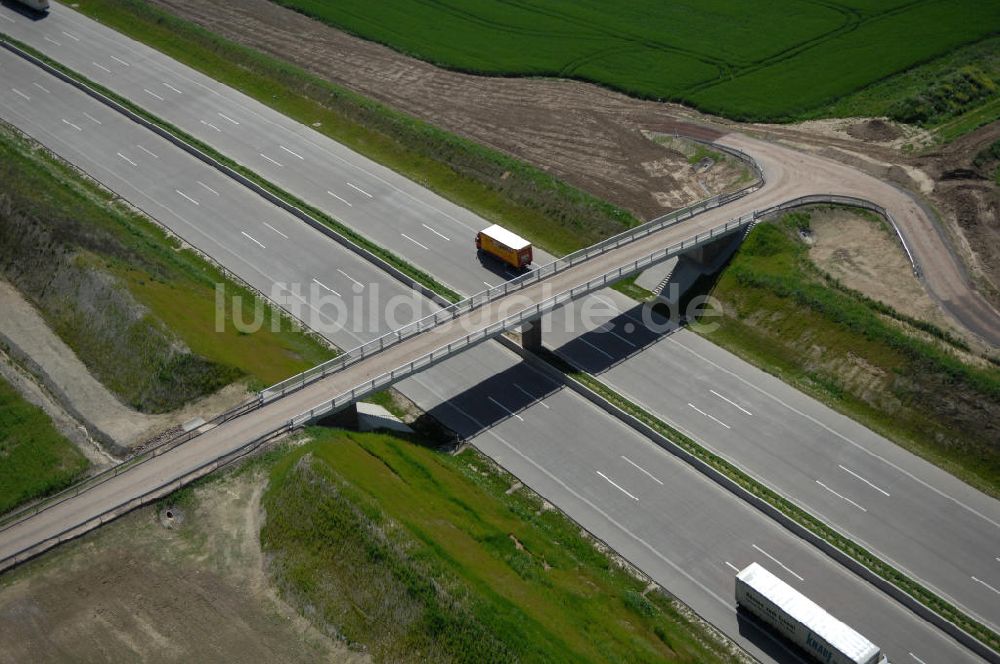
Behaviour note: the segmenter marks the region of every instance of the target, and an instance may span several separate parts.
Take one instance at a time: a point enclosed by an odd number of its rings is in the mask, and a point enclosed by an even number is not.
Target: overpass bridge
[[[822,202],[865,207],[891,218],[886,210],[861,198],[827,195],[799,197],[719,223],[717,215],[701,215],[762,187],[763,179],[750,189],[714,198],[643,225],[551,263],[504,284],[482,292],[353,349],[336,358],[262,391],[253,399],[201,426],[43,501],[0,520],[0,571],[21,563],[66,540],[72,539],[137,507],[153,501],[246,454],[272,438],[349,407],[366,396],[513,328],[530,325],[548,312],[677,255],[691,252],[747,231],[755,222],[785,209]],[[535,343],[542,341],[537,334],[527,336]]]

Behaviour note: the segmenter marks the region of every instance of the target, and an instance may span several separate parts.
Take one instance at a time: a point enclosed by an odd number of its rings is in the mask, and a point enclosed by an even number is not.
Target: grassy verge
[[[954,623],[993,649],[1000,652],[1000,636],[917,582],[885,562],[809,513],[757,481],[732,464],[714,454],[644,409],[618,393],[595,377],[574,367],[550,351],[544,350],[539,354],[544,360],[621,410],[635,418],[670,440],[691,455],[727,477],[751,494],[761,499],[885,579],[897,586],[940,615]]]
[[[88,462],[78,450],[56,430],[50,418],[39,408],[23,399],[10,384],[0,378],[0,514],[26,501],[55,492],[69,485],[87,469]]]
[[[186,64],[373,159],[490,220],[501,223],[555,254],[567,253],[617,233],[637,222],[629,213],[570,186],[536,168],[398,112],[281,61],[223,39],[199,27],[138,0],[92,0],[78,10]]]
[[[842,285],[818,269],[809,259],[806,246],[796,234],[802,222],[808,224],[808,215],[788,215],[778,223],[757,226],[710,292],[723,306],[714,331],[706,333],[706,337],[785,380],[993,496],[1000,495],[1000,447],[997,443],[996,422],[1000,420],[1000,370],[968,353],[966,344],[932,325],[907,317]]]
[[[381,661],[707,662],[728,660],[724,647],[679,614],[672,601],[658,591],[645,592],[645,583],[622,569],[580,535],[579,527],[523,489],[508,491],[515,481],[471,449],[452,457],[388,436],[310,429],[313,441],[289,453],[275,465],[263,503],[268,515],[260,537],[279,588],[296,605],[309,608],[311,619]]]
[[[339,221],[268,181],[249,169],[220,153],[210,146],[113,92],[17,40],[7,38],[8,41],[54,68],[104,95],[137,115],[167,131],[216,161],[241,175],[276,197],[303,211],[341,235],[399,270],[409,278],[453,302],[460,300],[462,296],[438,281],[432,276],[378,245]]]
[[[286,319],[261,303],[251,291],[231,280],[193,251],[187,250],[147,218],[116,200],[115,196],[8,127],[0,125],[0,181],[3,185],[0,231],[0,274],[18,287],[100,381],[131,406],[146,412],[166,412],[243,377],[258,385],[270,384],[333,356],[331,351]],[[264,311],[263,324],[257,333],[244,334],[234,326],[234,316],[249,322],[257,309]],[[216,312],[216,284],[222,284],[227,294],[224,311]],[[225,321],[221,331],[216,330],[217,319]]]
[[[808,114],[808,118],[833,117],[884,116],[903,122],[915,123],[934,132],[941,141],[947,142],[1000,118],[1000,93],[997,85],[1000,80],[1000,37],[992,36],[875,83]]]

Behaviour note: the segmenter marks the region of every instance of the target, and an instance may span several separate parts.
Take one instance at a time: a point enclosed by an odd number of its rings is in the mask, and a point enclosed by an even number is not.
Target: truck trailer
[[[29,8],[38,12],[46,12],[49,10],[50,6],[49,0],[14,0],[17,2]]]
[[[477,233],[475,244],[478,251],[491,255],[518,270],[526,269],[533,259],[531,243],[499,225],[493,225]]]
[[[771,627],[819,661],[828,664],[888,664],[888,660],[878,647],[853,629],[833,616],[757,563],[753,563],[736,574],[735,592],[737,604]]]

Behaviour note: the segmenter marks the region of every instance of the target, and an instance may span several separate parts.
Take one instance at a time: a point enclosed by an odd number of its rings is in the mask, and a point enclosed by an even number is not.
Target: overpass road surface
[[[485,225],[482,219],[403,177],[214,80],[61,5],[54,5],[48,17],[33,21],[7,7],[0,7],[0,29],[152,112],[313,205],[342,220],[383,247],[392,250],[460,292],[472,293],[504,276],[485,272],[473,255],[456,250]],[[974,332],[1000,347],[1000,314],[971,289],[963,269],[924,210],[911,197],[891,185],[837,162],[739,135],[730,135],[719,142],[750,151],[769,174],[769,185],[745,202],[748,209],[764,209],[775,202],[817,192],[864,197],[891,209],[918,262],[923,266],[927,287],[945,309]]]
[[[823,600],[832,611],[865,626],[865,632],[903,662],[911,653],[925,661],[975,661],[973,656],[938,631],[647,440],[495,346],[484,343],[476,353],[458,356],[406,381],[399,387],[449,426],[470,436],[476,445],[493,456],[757,656],[768,661],[794,661],[798,658],[752,626],[739,621],[731,600],[733,567],[758,560],[804,591]],[[48,90],[45,105],[13,106],[5,96],[0,104],[4,116],[131,200],[146,191],[138,202],[200,247],[217,237],[216,252],[225,265],[247,280],[261,278],[255,267],[261,260],[270,268],[265,278],[287,283],[303,277],[299,271],[309,266],[346,267],[353,256],[302,223],[283,223],[280,210],[259,208],[259,200],[245,190],[212,180],[213,171],[156,136],[135,134],[128,120],[9,54],[0,54],[0,78],[13,86]],[[214,429],[196,439],[1,533],[0,557],[161,484],[229,450],[328,396],[336,388],[317,384]],[[245,238],[230,222],[266,221],[288,237],[273,245],[273,258],[238,259],[243,250],[225,251],[225,247]],[[184,219],[168,212],[184,199],[176,194],[180,183],[208,183],[224,201],[221,209],[207,205],[204,217]],[[142,145],[155,154],[155,160],[119,171],[113,170],[124,147]],[[93,122],[87,130],[66,127],[80,116]],[[90,142],[83,151],[76,147],[85,132]],[[375,275],[387,289],[391,280]]]
[[[606,334],[585,333],[578,307],[558,314],[549,343],[623,393],[884,557],[996,630],[1000,610],[1000,563],[996,561],[1000,511],[998,502],[720,350],[683,332],[651,340],[625,313],[631,306],[610,289],[594,299],[614,303],[616,322]],[[461,245],[487,222],[404,178],[224,86],[59,5],[48,18],[34,22],[1,8],[13,21],[0,28],[150,110],[339,219],[462,292],[471,293],[505,278],[486,269]],[[752,154],[767,174],[768,186],[721,213],[717,219],[805,193],[862,194],[891,209],[935,294],[954,311],[978,311],[981,327],[989,328],[991,310],[976,308],[976,298],[965,291],[959,268],[940,253],[942,242],[923,210],[904,192],[840,164],[742,136],[730,134],[722,142]],[[299,283],[319,282],[339,294],[352,285],[340,272],[367,274],[357,270],[322,270],[319,265],[296,274]],[[332,335],[343,348],[372,337],[377,331],[370,327],[351,336],[341,330]],[[274,261],[272,251],[250,245],[251,263]],[[228,250],[250,242],[233,228]],[[209,245],[205,251],[221,260],[226,247]],[[695,353],[680,345],[685,339],[701,348]],[[269,293],[266,278],[251,282]],[[719,409],[739,419],[720,417]],[[539,263],[552,258],[539,252]],[[732,404],[743,404],[749,416]],[[386,297],[396,292],[387,284]]]
[[[525,388],[525,392],[529,394],[532,393],[532,389],[534,385],[538,382],[538,379],[529,375],[524,378],[520,383],[518,383],[520,387]],[[94,118],[98,118],[99,122],[111,122],[107,117],[106,119],[103,115],[99,115],[101,107],[98,107],[94,109],[94,113],[89,114]],[[318,246],[323,246],[317,243],[316,237],[311,237],[307,243],[307,244],[315,249]],[[294,259],[291,259],[288,264],[291,265],[297,265],[303,263],[298,257],[298,253]],[[514,401],[506,400],[508,401],[507,408],[517,408],[516,398]],[[53,81],[53,85],[49,85],[45,82],[33,81],[33,82],[38,82],[44,88],[57,87]],[[525,420],[524,416],[519,416],[515,417],[509,417],[513,421],[524,422]],[[181,172],[186,173],[195,171],[188,168],[184,168],[174,172]],[[57,121],[53,118],[52,124],[57,124],[61,125],[66,123],[63,123],[61,118]],[[453,366],[459,363],[452,361],[443,366]],[[166,205],[161,208],[164,210],[168,210],[174,207],[172,205],[166,206]],[[74,132],[83,131],[70,126],[69,129]],[[429,385],[435,385],[440,384],[438,381],[432,381]],[[285,278],[284,280],[286,283],[295,280],[293,279]],[[297,230],[293,230],[291,226],[284,230],[292,230],[293,233],[298,231]],[[571,418],[576,417],[579,421],[579,417],[571,414],[567,416]],[[127,197],[131,198],[131,195],[135,194],[135,191],[131,191]],[[491,401],[487,400],[484,401],[480,399],[484,403],[492,403]],[[73,104],[74,109],[78,107],[78,104]],[[461,374],[466,375],[467,373],[466,371],[462,371]],[[301,247],[293,250],[294,251],[300,251]],[[113,133],[114,134],[118,134],[117,128]],[[50,140],[53,138],[49,135],[47,138]],[[162,155],[157,154],[157,157],[162,158]],[[407,381],[406,385],[409,385],[411,381]],[[225,252],[222,252],[222,256],[225,257]],[[417,383],[418,381],[414,379],[413,383]],[[533,407],[532,410],[538,410],[537,408]],[[230,204],[227,200],[227,208]],[[453,415],[450,419],[456,419]],[[139,188],[132,188],[137,191]],[[61,151],[57,146],[57,151]],[[330,262],[327,258],[326,262],[329,263]],[[49,104],[47,102],[46,106],[47,108]],[[318,234],[312,233],[315,235],[318,237]],[[171,192],[163,192],[168,194]],[[102,125],[94,125],[97,126],[104,126]],[[243,268],[247,267],[244,264]],[[161,215],[154,215],[159,217]],[[450,418],[445,417],[446,420]],[[32,87],[36,87],[33,84]],[[42,94],[46,94],[43,91]],[[105,118],[102,121],[101,118]],[[44,134],[44,131],[40,132]],[[138,170],[137,168],[132,170]],[[220,191],[217,188],[216,191]],[[343,341],[339,342],[343,344]],[[507,391],[509,393],[509,387]],[[231,208],[234,209],[239,209],[237,208]],[[176,195],[176,190],[174,192]],[[6,75],[6,72],[3,73]],[[71,137],[73,134],[70,134]],[[190,232],[190,229],[187,230]],[[36,130],[38,129],[36,126]],[[64,141],[67,139],[63,139]],[[253,275],[246,275],[249,276]]]

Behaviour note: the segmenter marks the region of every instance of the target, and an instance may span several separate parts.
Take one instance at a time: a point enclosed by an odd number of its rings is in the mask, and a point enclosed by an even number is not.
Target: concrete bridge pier
[[[520,344],[524,350],[534,352],[542,349],[542,325],[541,318],[538,318],[525,323],[517,329],[520,337]]]
[[[694,248],[679,256],[673,268],[653,291],[660,298],[672,306],[677,304],[680,299],[694,284],[701,276],[713,273],[721,269],[739,247],[748,231],[735,233]]]

